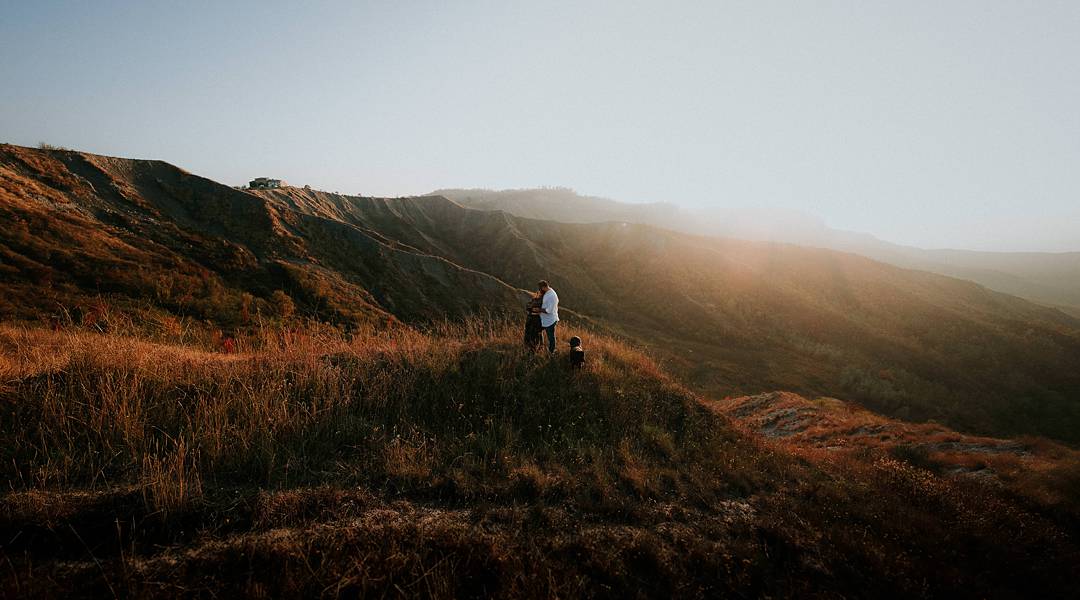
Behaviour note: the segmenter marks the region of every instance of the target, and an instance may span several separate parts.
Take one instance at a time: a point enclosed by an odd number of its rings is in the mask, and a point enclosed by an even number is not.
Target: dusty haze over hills
[[[456,189],[436,190],[433,194],[447,197],[465,206],[486,210],[502,210],[524,217],[579,223],[618,221],[647,224],[686,232],[742,239],[779,242],[851,252],[902,267],[928,271],[974,281],[995,290],[1019,296],[1080,315],[1080,252],[1060,253],[1005,253],[943,249],[929,250],[889,243],[868,234],[832,229],[819,219],[794,211],[759,209],[707,209],[689,210],[666,203],[632,204],[604,198],[580,195],[566,188],[543,188],[512,190]]]
[[[947,3],[653,3],[593,2],[317,3],[306,6],[248,1],[184,7],[107,2],[6,2],[0,22],[0,42],[11,59],[0,64],[0,129],[4,141],[30,145],[43,141],[110,155],[159,158],[233,185],[264,175],[352,194],[398,197],[451,187],[517,188],[556,184],[627,201],[665,201],[691,208],[774,208],[814,214],[836,229],[867,232],[888,241],[921,247],[1016,251],[1080,251],[1080,146],[1079,4],[954,1]]]

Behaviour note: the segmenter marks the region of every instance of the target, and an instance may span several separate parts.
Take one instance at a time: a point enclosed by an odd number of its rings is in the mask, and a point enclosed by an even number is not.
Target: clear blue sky
[[[817,214],[832,226],[869,232],[892,241],[924,246],[1080,251],[1080,2],[940,2],[407,2],[68,2],[0,0],[0,141],[31,145],[43,141],[110,155],[163,159],[230,185],[264,174],[333,191],[385,195],[417,194],[441,187],[522,187],[557,184],[626,201],[670,201],[689,206],[766,206]]]

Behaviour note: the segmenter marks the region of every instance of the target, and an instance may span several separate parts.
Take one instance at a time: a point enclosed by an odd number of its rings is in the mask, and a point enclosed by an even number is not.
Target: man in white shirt
[[[556,326],[559,320],[558,313],[558,297],[554,289],[551,288],[546,280],[539,281],[539,290],[542,295],[540,319],[544,331],[547,338],[549,354],[555,354],[556,348]]]

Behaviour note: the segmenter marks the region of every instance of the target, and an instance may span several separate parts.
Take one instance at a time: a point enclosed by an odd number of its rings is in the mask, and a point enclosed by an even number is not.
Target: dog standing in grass
[[[571,367],[575,369],[579,369],[584,366],[585,358],[585,353],[582,346],[581,338],[577,336],[573,336],[569,342],[570,347],[569,356],[569,362]]]

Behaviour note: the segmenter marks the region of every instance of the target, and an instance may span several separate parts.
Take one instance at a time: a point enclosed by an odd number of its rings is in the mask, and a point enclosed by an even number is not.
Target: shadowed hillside
[[[852,399],[884,414],[917,420],[934,419],[982,433],[1037,433],[1076,441],[1080,424],[1080,320],[960,280],[883,265],[854,255],[787,245],[719,239],[621,223],[569,224],[520,218],[502,212],[470,210],[441,197],[385,199],[350,197],[296,188],[246,192],[223,186],[160,162],[108,158],[82,153],[3,146],[0,156],[0,268],[7,274],[0,286],[0,313],[6,318],[45,320],[54,325],[100,322],[102,313],[133,311],[167,329],[170,317],[212,323],[228,332],[252,327],[258,315],[285,321],[298,316],[350,328],[367,323],[418,323],[475,313],[518,314],[525,289],[542,276],[553,281],[572,317],[645,345],[694,388],[718,397],[777,389]]]
[[[388,595],[507,597],[838,597],[1060,597],[1077,577],[1075,475],[1057,503],[977,478],[939,473],[875,449],[809,460],[797,451],[742,430],[625,344],[592,334],[589,365],[582,371],[520,350],[516,329],[473,320],[464,328],[359,330],[346,337],[327,328],[267,329],[240,338],[230,355],[206,346],[101,333],[0,327],[0,471],[10,487],[0,497],[0,594],[13,597],[125,595],[175,597],[212,594],[281,597]]]
[[[110,158],[70,151],[42,151],[7,145],[0,147],[0,267],[6,275],[0,289],[0,313],[6,317],[32,318],[56,314],[61,306],[87,305],[87,297],[113,293],[131,306],[148,305],[228,325],[240,325],[244,314],[281,312],[284,302],[306,315],[344,324],[396,318],[422,320],[512,306],[520,302],[518,292],[491,277],[387,241],[378,234],[337,221],[285,210],[259,197],[204,179],[162,162]]]
[[[893,267],[850,254],[786,245],[712,238],[623,223],[569,224],[512,217],[505,212],[468,210],[440,197],[381,199],[349,197],[295,188],[257,192],[263,197],[288,209],[348,222],[527,289],[541,273],[554,283],[565,303],[596,321],[644,344],[672,362],[669,367],[703,390],[715,395],[751,393],[769,388],[854,398],[879,411],[904,418],[944,420],[956,426],[987,432],[1036,432],[1076,440],[1080,425],[1080,358],[1080,320],[958,279]]]
[[[0,470],[8,484],[0,500],[0,596],[108,595],[301,597],[375,595],[542,597],[1061,596],[1077,578],[1078,461],[1075,451],[1044,440],[981,438],[931,424],[903,423],[836,400],[811,401],[784,390],[842,397],[880,413],[942,419],[970,430],[1034,432],[1076,440],[1080,325],[1067,315],[961,281],[825,250],[701,237],[641,225],[560,223],[468,209],[444,198],[358,198],[296,188],[250,192],[228,188],[163,163],[2,146],[0,155]],[[584,336],[590,360],[582,371],[521,349],[518,324],[475,314],[519,316],[523,294],[541,275],[553,281],[567,306],[562,336]]]

